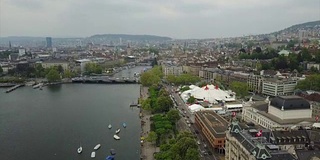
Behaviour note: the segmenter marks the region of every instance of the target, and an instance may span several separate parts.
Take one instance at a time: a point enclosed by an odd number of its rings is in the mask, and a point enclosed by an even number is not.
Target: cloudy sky
[[[136,34],[148,34],[165,36],[169,36],[173,38],[211,38],[237,36],[252,34],[267,33],[279,30],[290,26],[296,24],[320,19],[320,0],[0,0],[0,37],[9,36],[41,36],[64,37],[86,37],[94,34],[113,33]]]

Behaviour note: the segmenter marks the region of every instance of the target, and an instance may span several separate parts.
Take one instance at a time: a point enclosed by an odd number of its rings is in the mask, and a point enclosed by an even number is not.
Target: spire
[[[11,41],[9,41],[9,49],[11,49],[12,48]]]

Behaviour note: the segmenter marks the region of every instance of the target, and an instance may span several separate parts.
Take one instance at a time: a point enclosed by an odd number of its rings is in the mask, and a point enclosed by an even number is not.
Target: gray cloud
[[[88,36],[99,33],[151,34],[169,36],[175,38],[195,38],[224,37],[273,32],[290,26],[299,23],[316,20],[320,20],[320,0],[314,0],[305,1],[297,0],[270,0],[266,1],[262,0],[185,0],[114,0],[0,0],[0,36],[10,36],[14,35],[66,37],[73,36]]]

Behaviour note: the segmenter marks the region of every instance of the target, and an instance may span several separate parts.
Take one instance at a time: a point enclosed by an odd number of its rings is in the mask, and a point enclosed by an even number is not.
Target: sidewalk
[[[154,155],[153,157],[154,152],[159,152],[160,149],[153,144],[145,140],[143,141],[145,142],[141,143],[141,160],[154,160]],[[141,137],[147,138],[149,131],[150,133],[150,118],[152,115],[150,111],[146,111],[142,109],[140,111],[142,116],[140,117],[141,119],[141,129],[142,129],[141,133]],[[146,99],[148,96],[148,88],[146,87],[141,87],[141,91],[140,95],[142,99]],[[143,123],[144,121],[144,125]]]

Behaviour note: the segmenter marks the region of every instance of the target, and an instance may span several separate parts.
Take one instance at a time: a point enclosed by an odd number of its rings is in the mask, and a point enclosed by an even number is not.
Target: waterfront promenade
[[[153,157],[154,152],[159,152],[160,150],[160,148],[150,142],[149,142],[146,140],[145,139],[143,143],[141,143],[141,160],[154,160],[154,155]],[[150,132],[150,118],[152,115],[150,111],[146,111],[141,108],[141,128],[142,126],[141,137],[147,138],[145,137],[147,137],[149,132]],[[143,87],[141,86],[140,92],[140,96],[142,99],[146,99],[148,96],[148,87]]]

